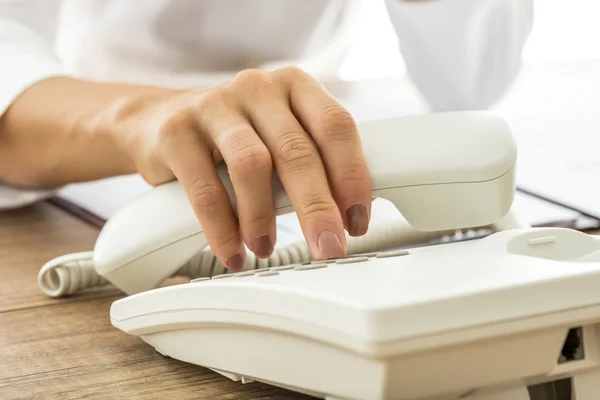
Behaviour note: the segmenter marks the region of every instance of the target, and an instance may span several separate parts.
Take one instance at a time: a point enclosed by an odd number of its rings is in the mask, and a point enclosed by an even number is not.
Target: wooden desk
[[[138,338],[124,334],[111,325],[108,317],[110,304],[122,295],[116,290],[108,287],[65,299],[49,299],[37,289],[37,275],[39,268],[46,262],[59,255],[92,249],[99,230],[49,204],[43,203],[27,209],[0,213],[0,399],[42,399],[111,398],[144,399],[165,398],[188,399],[308,399],[311,398],[258,383],[244,384],[231,381],[209,370],[161,356]]]

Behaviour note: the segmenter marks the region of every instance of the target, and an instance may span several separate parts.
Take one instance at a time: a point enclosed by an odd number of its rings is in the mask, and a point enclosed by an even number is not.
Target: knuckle
[[[298,67],[294,66],[288,66],[280,69],[278,72],[281,75],[291,79],[292,80],[299,79],[303,79],[307,77],[308,77],[308,75],[305,71]]]
[[[305,165],[308,163],[312,163],[318,160],[318,154],[314,144],[308,139],[304,133],[290,131],[288,133],[280,135],[280,139],[278,145],[278,154],[283,163],[294,165]]]
[[[226,104],[224,92],[220,89],[216,88],[214,89],[208,90],[197,95],[189,102],[193,105],[193,109],[202,111],[202,113],[205,113],[220,109]]]
[[[360,160],[356,159],[347,159],[342,162],[340,166],[340,173],[339,178],[341,183],[354,182],[366,182],[370,181],[370,174],[368,168],[366,164]]]
[[[211,242],[212,242],[211,247],[217,247],[223,249],[233,248],[237,248],[239,243],[239,238],[236,229],[221,229],[213,235]]]
[[[253,92],[262,91],[268,90],[272,84],[272,80],[267,72],[256,69],[249,69],[238,72],[232,81],[233,86],[239,88],[244,91],[249,91]]]
[[[339,212],[336,205],[331,199],[324,195],[318,194],[310,194],[305,196],[301,199],[300,204],[301,208],[305,217],[309,218],[313,218],[321,220],[325,216],[329,216],[336,212]]]
[[[161,144],[175,140],[178,140],[189,131],[190,125],[190,121],[186,113],[181,111],[177,111],[170,114],[163,119],[162,123],[158,126],[157,131],[156,139],[157,144]]]
[[[357,126],[355,120],[349,112],[341,106],[329,106],[322,109],[319,118],[319,126],[325,134],[327,140],[338,141],[342,140],[344,141],[353,140],[357,131]]]
[[[264,79],[269,75],[266,72],[259,69],[249,68],[251,69],[245,69],[241,71],[240,71],[235,75],[234,80],[242,81],[246,80],[253,81]]]
[[[216,210],[222,204],[224,200],[219,189],[215,184],[203,179],[198,179],[192,183],[189,188],[189,193],[190,200],[195,207],[203,212]]]
[[[234,173],[246,175],[247,174],[251,174],[258,171],[269,171],[272,167],[272,161],[271,156],[267,148],[261,144],[255,144],[246,146],[234,152],[230,161],[230,167]]]
[[[251,210],[245,210],[240,215],[243,220],[245,224],[250,224],[256,226],[260,226],[269,227],[269,225],[273,223],[273,219],[274,213],[272,207],[266,207],[261,205],[260,207],[256,207]]]
[[[191,120],[195,121],[201,125],[204,125],[217,118],[229,107],[229,102],[227,97],[222,88],[215,88],[199,93],[191,93],[191,96],[182,107],[181,113],[186,115]]]

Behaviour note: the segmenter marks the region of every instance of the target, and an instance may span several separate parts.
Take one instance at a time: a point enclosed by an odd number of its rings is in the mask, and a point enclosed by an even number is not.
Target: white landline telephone
[[[532,385],[570,377],[577,400],[597,400],[600,393],[600,239],[571,229],[521,227],[507,222],[515,190],[517,144],[508,123],[492,113],[471,111],[442,113],[360,123],[363,146],[373,183],[373,197],[391,200],[419,238],[459,230],[495,225],[496,232],[477,240],[425,246],[402,242],[407,227],[374,230],[362,238],[350,238],[348,257],[335,260],[312,260],[306,246],[280,249],[268,260],[249,260],[243,273],[226,273],[209,250],[201,228],[178,182],[158,186],[109,218],[92,251],[60,257],[47,263],[39,273],[39,287],[51,297],[71,294],[88,287],[111,283],[129,296],[112,304],[109,317],[116,328],[140,337],[163,355],[209,368],[240,382],[260,381],[326,399],[443,399],[528,400]],[[277,215],[294,211],[279,181],[274,176]],[[173,274],[194,278],[188,283],[156,288]],[[219,171],[235,208],[236,200],[224,167]],[[576,345],[565,350],[565,340],[577,335]]]

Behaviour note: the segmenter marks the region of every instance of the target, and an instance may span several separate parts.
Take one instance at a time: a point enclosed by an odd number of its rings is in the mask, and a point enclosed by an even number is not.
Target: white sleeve
[[[55,57],[50,47],[37,33],[26,26],[12,19],[0,17],[0,118],[11,104],[26,88],[39,81],[53,76],[68,75],[67,71]],[[0,184],[0,209],[14,208],[30,204],[51,195],[53,191],[23,190]]]
[[[433,111],[439,111],[488,108],[504,94],[516,77],[521,65],[523,47],[531,31],[533,19],[533,0],[420,0],[416,1],[396,0],[386,0],[389,16],[399,39],[400,49],[405,62],[408,74]]]
[[[30,189],[32,190],[14,188],[0,183],[0,210],[15,209],[27,206],[45,199],[54,195],[54,191],[44,190],[38,190]]]

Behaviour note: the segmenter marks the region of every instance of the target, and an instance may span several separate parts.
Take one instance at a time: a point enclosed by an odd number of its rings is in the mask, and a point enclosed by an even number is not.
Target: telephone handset
[[[471,111],[443,113],[366,122],[359,125],[365,157],[372,176],[373,196],[391,201],[410,225],[396,228],[405,233],[408,227],[433,235],[459,229],[485,226],[499,220],[511,207],[515,185],[516,141],[509,126],[504,119],[489,112]],[[128,295],[152,289],[180,270],[207,246],[201,227],[180,184],[175,181],[155,188],[125,207],[108,220],[98,238],[93,253],[86,252],[55,259],[45,266],[39,276],[40,287],[48,294],[54,296],[66,294],[84,287],[110,282]],[[273,180],[277,215],[293,212],[292,205],[275,174]],[[302,262],[310,259],[307,249],[300,243],[296,252],[280,250],[270,259],[281,262]],[[389,242],[375,230],[364,238],[350,239],[349,248],[361,243],[372,244],[373,250],[377,250],[377,243]],[[236,198],[225,167],[221,165],[218,171],[236,210]],[[209,252],[208,263],[215,263],[214,257]],[[389,227],[378,228],[390,236]],[[387,239],[397,240],[398,232]],[[207,270],[201,265],[194,272]]]

